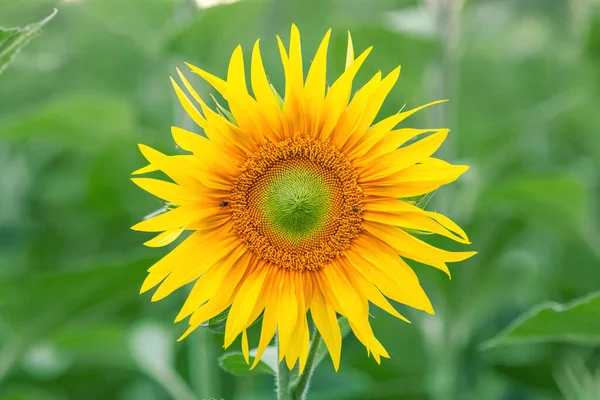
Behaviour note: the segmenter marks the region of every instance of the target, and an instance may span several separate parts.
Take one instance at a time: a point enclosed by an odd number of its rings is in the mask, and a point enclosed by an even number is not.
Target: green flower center
[[[299,169],[286,172],[275,178],[266,191],[263,211],[275,230],[293,240],[301,240],[305,239],[324,225],[329,208],[329,197],[331,189],[327,187],[326,183],[306,170]]]

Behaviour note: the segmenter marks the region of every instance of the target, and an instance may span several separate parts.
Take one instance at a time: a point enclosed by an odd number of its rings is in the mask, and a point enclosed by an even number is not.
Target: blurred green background
[[[403,126],[452,128],[451,137],[439,153],[449,161],[473,166],[457,183],[438,192],[428,207],[444,212],[464,227],[480,255],[451,267],[453,278],[421,265],[414,266],[437,311],[433,317],[397,306],[414,321],[411,326],[375,310],[371,324],[392,357],[379,367],[352,335],[345,338],[340,372],[335,374],[328,358],[317,371],[309,399],[551,400],[558,399],[594,400],[600,398],[600,303],[575,317],[545,324],[546,337],[531,343],[481,347],[522,313],[545,301],[569,302],[600,288],[599,181],[600,157],[600,6],[593,0],[313,0],[242,0],[231,4],[186,0],[0,0],[0,27],[22,26],[46,18],[55,6],[60,12],[0,76],[0,400],[108,399],[181,400],[220,398],[230,400],[273,399],[273,379],[267,375],[235,377],[222,371],[215,362],[222,353],[222,336],[200,329],[180,344],[175,341],[187,324],[171,324],[186,295],[185,289],[156,304],[138,292],[147,268],[167,250],[143,248],[147,236],[128,228],[162,204],[130,183],[129,173],[145,164],[135,145],[142,142],[172,154],[176,151],[169,132],[172,124],[199,131],[177,105],[168,78],[186,60],[224,77],[231,52],[241,42],[247,59],[255,39],[259,37],[269,77],[279,89],[284,82],[274,34],[287,41],[292,21],[300,27],[306,66],[327,28],[333,27],[328,76],[329,83],[343,70],[347,29],[352,31],[357,51],[375,45],[355,88],[379,69],[386,73],[401,63],[402,75],[379,116],[441,98],[452,102],[417,114]],[[589,332],[574,343],[565,331],[580,324]],[[204,95],[211,89],[197,77],[188,75]],[[431,238],[437,244],[453,249],[451,244]]]

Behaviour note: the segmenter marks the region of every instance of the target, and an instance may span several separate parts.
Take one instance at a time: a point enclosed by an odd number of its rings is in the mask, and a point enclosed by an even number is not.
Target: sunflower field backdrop
[[[240,43],[248,50],[260,36],[266,70],[275,87],[284,88],[275,34],[288,41],[291,22],[301,28],[306,66],[327,29],[332,28],[328,74],[332,79],[343,71],[348,29],[352,31],[355,49],[375,48],[357,77],[360,86],[380,68],[385,75],[401,63],[402,73],[379,115],[388,115],[441,98],[451,101],[420,112],[403,126],[448,126],[452,132],[438,154],[449,162],[472,166],[457,182],[438,191],[426,207],[450,216],[468,232],[478,256],[451,267],[452,279],[436,270],[412,263],[435,308],[436,316],[397,306],[413,322],[409,325],[374,309],[372,327],[392,357],[377,365],[354,336],[345,338],[340,371],[335,373],[328,356],[314,375],[309,399],[555,400],[600,400],[600,189],[600,2],[591,0],[243,0],[234,2],[199,0],[0,0],[0,27],[23,27],[58,12],[0,74],[0,400],[116,399],[121,400],[273,399],[272,371],[266,366],[249,373],[240,355],[223,356],[222,335],[201,327],[183,342],[175,342],[187,326],[171,323],[186,296],[186,288],[158,303],[150,303],[151,294],[137,294],[148,269],[165,251],[140,247],[141,234],[128,228],[162,204],[130,183],[129,173],[145,164],[136,143],[145,143],[172,155],[176,150],[169,134],[171,125],[194,127],[177,102],[168,78],[187,61],[225,77],[230,53]],[[192,82],[205,98],[212,89],[195,76]],[[431,238],[431,243],[450,247],[447,239]],[[260,330],[254,325],[248,335],[256,339]]]

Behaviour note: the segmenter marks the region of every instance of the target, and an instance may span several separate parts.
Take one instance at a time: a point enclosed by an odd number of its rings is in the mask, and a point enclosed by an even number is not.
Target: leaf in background
[[[501,345],[538,342],[570,342],[600,344],[600,292],[595,292],[585,297],[566,304],[551,302],[544,303],[534,308],[517,319],[496,336],[483,344],[482,348],[487,349]]]
[[[229,312],[229,306],[228,308],[209,320],[205,326],[209,328],[212,331],[216,333],[224,333],[226,323]]]
[[[589,217],[589,198],[588,191],[583,183],[570,176],[516,176],[501,183],[488,191],[484,208],[491,207],[509,208],[516,213],[522,213],[527,218],[539,223],[548,224],[557,224],[561,227],[566,227],[581,232]]]
[[[84,95],[63,95],[46,102],[22,115],[18,114],[4,120],[0,127],[0,139],[43,139],[79,148],[86,148],[96,149],[99,144],[111,144],[124,138],[130,138],[135,129],[135,114],[130,104],[123,97],[102,95],[88,93]]]
[[[54,11],[47,17],[39,22],[28,25],[22,28],[4,28],[0,27],[0,73],[6,68],[16,54],[33,38],[41,33],[41,28],[56,15],[58,10],[54,8]]]
[[[218,361],[220,366],[223,370],[232,374],[240,376],[266,374],[275,375],[275,371],[266,363],[261,360],[254,369],[250,370],[250,367],[253,363],[255,358],[252,356],[249,357],[249,365],[245,362],[243,354],[240,352],[230,352],[221,356]]]

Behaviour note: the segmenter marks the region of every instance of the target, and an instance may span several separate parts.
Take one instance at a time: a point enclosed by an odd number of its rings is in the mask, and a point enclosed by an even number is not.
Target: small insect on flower
[[[138,172],[161,170],[173,181],[134,177],[133,181],[142,188],[178,207],[137,224],[132,229],[160,234],[145,244],[157,247],[174,242],[184,230],[193,232],[150,269],[140,291],[144,292],[159,285],[151,299],[156,302],[193,281],[193,287],[175,321],[189,318],[189,327],[182,339],[204,323],[229,308],[223,346],[228,347],[241,334],[243,353],[248,361],[248,327],[262,315],[262,325],[255,361],[255,366],[277,331],[280,360],[284,359],[291,370],[297,362],[301,372],[306,364],[309,346],[308,312],[327,346],[336,371],[339,367],[342,343],[338,315],[346,317],[353,332],[377,362],[389,355],[370,327],[369,302],[400,319],[408,321],[389,303],[389,299],[433,314],[433,307],[406,259],[430,265],[449,274],[447,263],[469,259],[475,252],[452,252],[433,247],[410,233],[436,233],[468,245],[470,240],[460,227],[444,215],[416,207],[408,198],[428,193],[459,178],[469,167],[452,165],[433,156],[450,131],[443,128],[395,128],[405,119],[440,100],[373,122],[400,74],[399,66],[384,77],[379,71],[351,97],[353,79],[371,51],[370,47],[355,58],[350,35],[345,70],[328,88],[326,82],[326,60],[331,31],[326,32],[305,77],[298,29],[292,25],[289,48],[278,39],[285,78],[285,97],[282,105],[278,94],[273,91],[264,69],[258,40],[254,46],[250,64],[250,94],[242,49],[238,45],[231,58],[225,80],[192,65],[187,65],[225,98],[231,111],[228,118],[208,107],[182,72],[177,70],[183,88],[172,78],[174,90],[183,108],[207,137],[174,126],[171,131],[176,144],[189,154],[168,156],[142,144],[139,148],[150,164]]]

